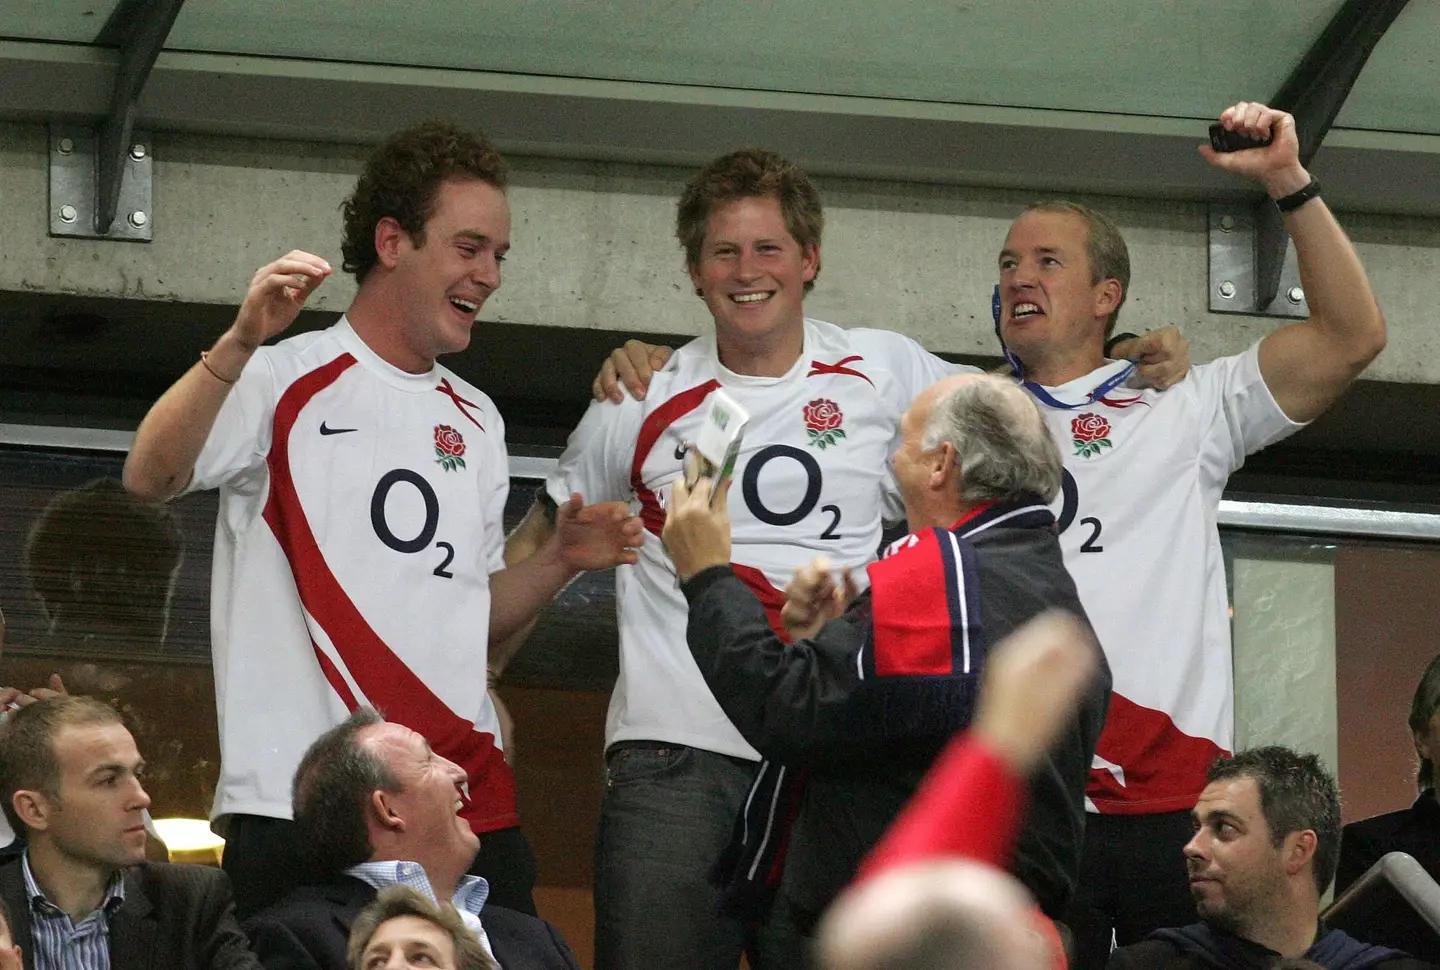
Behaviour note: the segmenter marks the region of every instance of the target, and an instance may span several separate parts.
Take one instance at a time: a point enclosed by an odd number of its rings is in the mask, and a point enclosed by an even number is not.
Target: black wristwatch
[[[1312,177],[1310,181],[1304,188],[1273,201],[1281,213],[1290,213],[1312,199],[1321,195],[1321,185],[1318,179]]]

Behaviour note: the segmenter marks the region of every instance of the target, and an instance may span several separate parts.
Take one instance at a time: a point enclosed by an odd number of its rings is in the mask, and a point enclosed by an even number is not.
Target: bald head
[[[1034,931],[1034,905],[1019,883],[998,869],[970,861],[952,859],[914,864],[895,869],[866,882],[842,895],[822,921],[817,937],[817,953],[823,970],[979,970],[1048,970],[1053,956],[1047,941]]]

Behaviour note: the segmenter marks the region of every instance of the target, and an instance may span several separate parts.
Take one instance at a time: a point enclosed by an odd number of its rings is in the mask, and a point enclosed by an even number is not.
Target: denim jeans
[[[728,843],[757,767],[756,763],[685,746],[659,742],[619,742],[607,752],[607,784],[601,811],[596,850],[596,970],[736,970],[745,951],[759,970],[753,935],[741,921],[718,914],[720,891],[709,883],[708,872]]]

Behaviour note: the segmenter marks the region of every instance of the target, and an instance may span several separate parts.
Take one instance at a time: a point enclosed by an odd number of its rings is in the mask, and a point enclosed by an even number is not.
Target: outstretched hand
[[[1270,145],[1230,152],[1217,152],[1208,144],[1199,145],[1200,154],[1213,166],[1260,182],[1272,198],[1280,198],[1303,189],[1311,179],[1300,161],[1298,136],[1293,115],[1256,102],[1240,102],[1226,109],[1219,117],[1219,123],[1227,129],[1258,139],[1272,138]]]
[[[639,560],[635,551],[643,542],[644,531],[640,519],[631,513],[628,504],[621,502],[608,502],[585,505],[580,493],[573,493],[568,501],[558,507],[556,514],[556,534],[560,558],[568,568],[581,571],[598,570],[624,564],[634,564]]]
[[[708,567],[730,563],[731,554],[731,531],[727,503],[730,480],[726,481],[723,492],[712,505],[711,498],[712,481],[708,478],[699,478],[693,489],[687,488],[682,475],[673,482],[666,510],[666,519],[662,534],[662,540],[680,579],[685,580]]]
[[[296,250],[256,271],[232,328],[236,341],[246,350],[253,350],[266,340],[284,331],[292,324],[311,293],[333,272],[328,262],[316,255]]]
[[[592,384],[592,393],[596,401],[623,402],[625,389],[637,400],[644,400],[653,373],[664,367],[673,353],[673,348],[661,345],[651,345],[632,338],[620,348],[613,350]]]
[[[1099,664],[1099,649],[1089,628],[1069,613],[1053,610],[1026,623],[1002,641],[988,656],[983,678],[981,699],[974,726],[977,733],[1021,776],[1039,762],[1075,711]]]
[[[793,641],[813,637],[825,623],[841,615],[857,594],[857,589],[848,567],[839,570],[840,581],[836,582],[836,572],[829,560],[824,557],[819,557],[799,568],[785,589],[786,601],[781,611],[781,618],[787,633]]]

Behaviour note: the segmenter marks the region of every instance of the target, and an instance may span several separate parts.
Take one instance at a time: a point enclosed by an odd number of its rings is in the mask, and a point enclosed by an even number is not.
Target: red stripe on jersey
[[[329,657],[311,637],[312,647],[325,678],[340,697],[348,709],[352,712],[360,705],[340,671]]]
[[[1215,758],[1229,754],[1209,739],[1193,737],[1181,732],[1166,713],[1141,706],[1112,691],[1106,723],[1096,747],[1096,755],[1119,768],[1091,768],[1086,794],[1100,812],[1108,814],[1145,814],[1192,809],[1205,783],[1205,773]]]
[[[273,441],[267,461],[272,482],[263,515],[288,561],[304,609],[326,633],[359,689],[391,720],[423,734],[438,753],[460,765],[467,772],[471,800],[461,812],[477,834],[518,824],[514,780],[492,733],[475,730],[475,724],[456,715],[399,659],[365,620],[329,568],[308,523],[296,491],[289,459],[290,435],[303,408],[357,361],[347,353],[294,381],[280,397],[273,421]],[[352,710],[356,700],[333,664],[320,663],[328,681]]]
[[[1110,407],[1118,409],[1125,409],[1137,404],[1148,407],[1150,406],[1148,402],[1142,400],[1142,396],[1137,396],[1125,399],[1112,399],[1108,397],[1101,397],[1097,403]]]
[[[951,568],[942,554],[935,530],[931,529],[919,536],[917,542],[867,566],[872,594],[874,659],[876,676],[949,675],[955,672],[951,609],[947,584]]]
[[[455,391],[448,378],[442,378],[435,390],[448,396],[465,417],[483,432],[485,428],[466,410],[466,406],[475,408],[479,408],[479,405],[462,397]]]
[[[643,465],[655,443],[671,424],[700,405],[711,392],[720,386],[718,380],[712,379],[702,384],[673,396],[645,418],[640,428],[632,461],[631,478],[632,487],[641,505],[641,519],[645,528],[658,537],[661,533],[665,520],[665,513],[656,496],[644,483],[642,472]]]
[[[834,364],[827,364],[813,359],[811,365],[812,369],[807,373],[807,378],[817,376],[833,374],[853,376],[859,377],[874,386],[873,382],[868,376],[857,370],[845,366],[853,362],[863,361],[863,357],[859,355],[852,355],[842,359]]]
[[[780,614],[787,599],[784,592],[773,586],[763,572],[756,568],[731,562],[731,567],[736,576],[753,592],[764,608],[771,627],[786,644],[792,641],[786,629]]]

